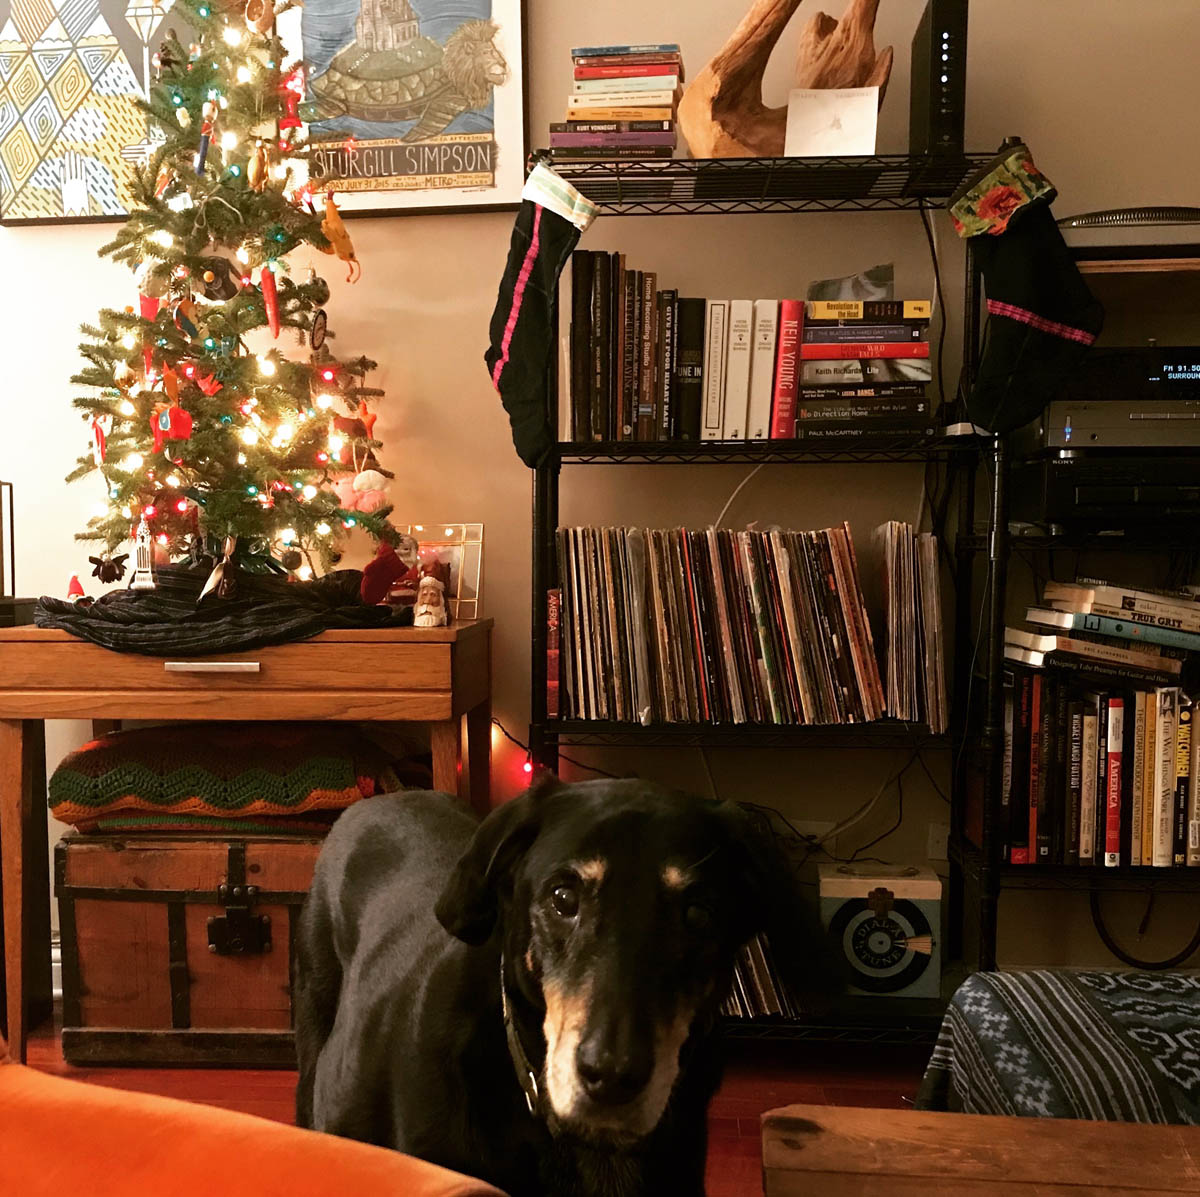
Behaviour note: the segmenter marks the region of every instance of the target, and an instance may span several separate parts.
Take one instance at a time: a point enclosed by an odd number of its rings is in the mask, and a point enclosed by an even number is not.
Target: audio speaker
[[[844,954],[851,992],[882,997],[939,997],[941,976],[941,881],[931,869],[916,867],[821,865],[819,869],[819,897],[821,918],[836,951]]]
[[[928,0],[912,42],[910,109],[910,152],[914,155],[953,155],[963,153],[966,84],[967,22],[967,0]]]

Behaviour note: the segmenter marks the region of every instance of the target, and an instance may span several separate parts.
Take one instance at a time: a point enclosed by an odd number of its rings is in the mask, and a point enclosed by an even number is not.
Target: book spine
[[[678,63],[669,61],[658,62],[614,63],[591,65],[575,65],[573,72],[575,80],[646,78],[651,77],[678,76]]]
[[[1143,808],[1142,797],[1145,760],[1146,706],[1147,692],[1139,690],[1135,693],[1132,747],[1133,754],[1132,767],[1130,844],[1130,866],[1137,867],[1142,865]]]
[[[1172,862],[1175,867],[1185,867],[1187,863],[1188,821],[1191,758],[1192,720],[1193,707],[1181,703],[1178,713],[1176,740],[1174,809],[1172,855]]]
[[[817,320],[854,320],[878,322],[896,320],[929,320],[932,315],[932,301],[928,300],[841,300],[807,301],[805,312],[807,318]]]
[[[610,295],[608,361],[609,378],[607,436],[610,441],[626,439],[625,427],[624,394],[623,331],[625,291],[626,270],[624,254],[613,252],[610,256]]]
[[[549,718],[558,718],[560,714],[560,632],[562,593],[560,589],[554,588],[547,591],[547,636],[546,659],[547,672],[546,713]]]
[[[1039,673],[1034,675],[1030,720],[1030,734],[1029,781],[1027,815],[1028,821],[1027,838],[1029,863],[1037,863],[1037,856],[1039,814],[1039,803],[1041,796],[1042,737],[1041,732],[1045,677]]]
[[[893,424],[900,418],[924,424],[929,422],[928,403],[922,399],[881,400],[864,405],[855,401],[835,400],[800,401],[797,410],[797,421],[827,421],[852,420],[857,422]]]
[[[641,44],[621,44],[575,47],[571,49],[570,53],[573,60],[614,57],[619,58],[627,58],[634,55],[679,56],[680,48],[679,43],[643,43]]]
[[[728,343],[722,440],[747,440],[747,428],[751,358],[753,303],[748,300],[731,300],[729,306]]]
[[[679,440],[700,440],[703,400],[703,367],[705,352],[705,322],[706,308],[704,299],[683,297],[678,300],[678,345],[676,379],[677,385],[678,411],[675,434]]]
[[[798,400],[806,402],[858,402],[867,403],[882,400],[915,399],[924,401],[928,388],[924,382],[889,382],[876,385],[861,385],[856,383],[800,387],[798,393]]]
[[[1124,699],[1115,696],[1108,699],[1107,757],[1106,770],[1107,790],[1105,832],[1105,867],[1119,867],[1121,863],[1121,821],[1122,761],[1124,738]]]
[[[1044,653],[1011,645],[1005,645],[1005,654],[1020,654],[1016,659],[1024,659],[1029,664],[1077,674],[1086,677],[1109,679],[1119,679],[1136,684],[1149,685],[1170,685],[1175,679],[1172,673],[1161,670],[1117,664],[1055,652]]]
[[[1008,831],[1010,827],[1014,763],[1014,737],[1016,710],[1016,681],[1015,672],[1011,666],[1005,666],[1002,670],[1003,722],[1003,745],[1001,787],[1001,825],[1005,830],[1001,852],[1002,862],[1011,863],[1011,843]]]
[[[610,270],[610,257],[601,251],[595,258],[594,273],[592,326],[593,368],[591,403],[592,440],[601,441],[607,439],[609,414],[609,361],[610,341],[609,316],[611,304],[609,280]]]
[[[1094,863],[1100,866],[1103,862],[1106,844],[1108,784],[1108,694],[1101,693],[1097,705],[1098,710],[1096,772],[1096,795],[1093,822],[1094,850]]]
[[[633,431],[633,422],[637,399],[637,349],[639,330],[639,302],[638,291],[640,272],[625,269],[622,276],[620,338],[619,358],[621,365],[620,380],[621,412],[620,429],[621,439],[630,439]]]
[[[678,345],[678,296],[676,290],[668,289],[662,293],[663,346],[661,397],[659,411],[658,439],[667,440],[675,439],[677,395]]]
[[[1134,648],[1116,647],[1096,641],[1061,635],[1042,635],[1006,627],[1004,641],[1057,657],[1076,657],[1101,663],[1168,672],[1179,672],[1180,666],[1177,661],[1142,647]]]
[[[709,299],[706,303],[705,332],[705,345],[703,365],[704,404],[701,440],[721,440],[723,431],[728,337],[729,300]]]
[[[1068,705],[1068,722],[1069,742],[1066,813],[1063,842],[1063,864],[1069,866],[1079,865],[1079,842],[1080,836],[1083,758],[1083,733],[1084,707],[1082,701],[1072,698]]]
[[[592,121],[574,120],[550,123],[549,130],[551,134],[614,134],[641,133],[668,133],[675,137],[673,120],[661,119],[640,121],[616,120],[606,120]]]
[[[801,360],[799,371],[800,383],[805,386],[836,385],[850,384],[858,386],[880,384],[896,381],[916,381],[927,383],[933,379],[930,358],[910,357],[899,358],[868,358],[840,360]]]
[[[1152,863],[1154,867],[1169,867],[1173,864],[1175,767],[1176,735],[1180,691],[1174,687],[1161,687],[1156,690],[1158,743],[1156,748],[1154,825],[1155,829]]]
[[[775,376],[776,344],[778,325],[779,304],[777,300],[759,299],[754,302],[753,317],[754,321],[747,423],[747,435],[751,440],[768,439],[771,431],[771,406]]]
[[[1191,741],[1191,755],[1188,792],[1187,842],[1185,858],[1187,867],[1200,867],[1200,735],[1193,734]]]
[[[1200,632],[1200,603],[1171,600],[1151,593],[1108,586],[1085,587],[1051,582],[1045,586],[1045,596],[1051,605],[1062,609],[1105,617],[1114,620],[1193,633]]]
[[[571,439],[582,443],[592,439],[590,406],[591,402],[592,338],[593,326],[591,316],[593,259],[592,251],[578,250],[572,254],[572,276],[570,344],[571,396]]]
[[[658,121],[667,119],[671,110],[669,106],[645,104],[603,105],[594,103],[588,107],[574,107],[568,110],[567,123],[625,122]]]
[[[1080,817],[1078,857],[1080,865],[1090,865],[1094,863],[1094,833],[1097,784],[1098,720],[1094,707],[1089,705],[1084,711],[1081,771]]]
[[[804,301],[784,299],[779,305],[776,361],[774,373],[774,386],[771,409],[770,439],[792,439],[795,435],[795,418],[799,360],[798,353],[804,318]]]
[[[868,425],[862,425],[843,420],[796,421],[795,439],[855,440],[867,441],[872,438],[915,443],[930,435],[935,430],[928,420],[916,421],[906,417],[896,417],[891,419],[875,421]]]
[[[575,132],[571,133],[550,133],[550,148],[616,148],[645,146],[674,148],[677,141],[676,134],[669,132],[631,132],[627,133]]]
[[[800,348],[800,357],[804,360],[875,359],[901,358],[906,359],[928,358],[930,345],[926,342],[905,341],[887,342],[867,342],[815,343],[805,341]]]
[[[634,97],[643,93],[653,93],[657,95],[672,92],[679,86],[679,77],[675,74],[668,75],[632,75],[609,78],[598,77],[582,78],[577,77],[573,83],[572,94],[577,95],[600,97],[611,95],[626,97]]]
[[[669,146],[615,145],[574,147],[570,146],[559,146],[551,147],[552,162],[568,164],[575,162],[581,163],[627,159],[637,161],[671,159],[675,150]]]
[[[656,293],[657,276],[655,272],[646,272],[640,275],[641,292],[639,298],[640,304],[638,362],[638,376],[637,439],[645,441],[654,440],[655,380],[655,349],[657,344],[656,313]]]
[[[920,342],[926,339],[928,332],[928,322],[896,323],[869,323],[857,322],[843,323],[819,322],[806,319],[803,337],[804,343],[827,344],[874,342]]]
[[[1143,757],[1143,767],[1140,779],[1141,790],[1135,790],[1135,800],[1140,803],[1142,810],[1141,864],[1148,867],[1152,865],[1154,854],[1155,762],[1157,750],[1157,701],[1153,691],[1146,693]]]
[[[670,108],[676,99],[675,88],[659,88],[648,90],[626,88],[597,93],[570,94],[567,99],[568,111],[598,108],[615,109],[627,106],[654,108]]]
[[[1053,822],[1052,799],[1054,795],[1055,765],[1055,718],[1058,683],[1053,677],[1043,676],[1042,683],[1038,786],[1036,809],[1036,821],[1031,830],[1031,842],[1036,844],[1036,863],[1044,865],[1051,862],[1051,848],[1053,836]]]

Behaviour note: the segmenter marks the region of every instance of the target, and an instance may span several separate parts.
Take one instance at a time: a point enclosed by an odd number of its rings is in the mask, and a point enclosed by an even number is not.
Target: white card
[[[794,89],[789,92],[787,123],[784,154],[790,157],[871,155],[875,153],[879,96],[877,87],[846,89]]]

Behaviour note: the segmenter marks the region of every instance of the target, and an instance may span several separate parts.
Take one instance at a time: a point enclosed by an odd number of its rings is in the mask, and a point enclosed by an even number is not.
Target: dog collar
[[[530,1065],[528,1057],[520,1040],[519,1031],[514,1021],[507,993],[505,978],[505,959],[502,952],[500,964],[500,989],[504,1027],[510,1056],[530,1113],[535,1114],[540,1095],[535,1072]]]

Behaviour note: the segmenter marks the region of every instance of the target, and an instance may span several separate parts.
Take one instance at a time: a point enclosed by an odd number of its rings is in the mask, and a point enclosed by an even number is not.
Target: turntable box
[[[846,960],[851,992],[879,997],[936,998],[940,995],[941,951],[941,881],[931,868],[911,866],[860,866],[831,864],[818,867],[821,921]]]

